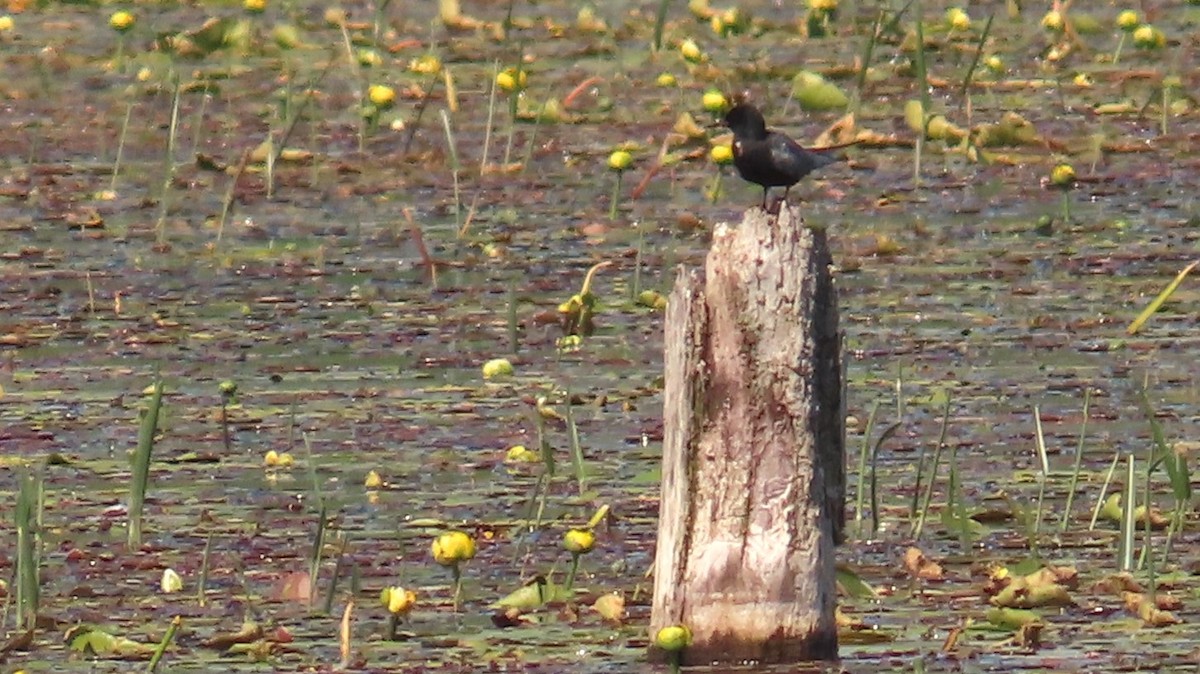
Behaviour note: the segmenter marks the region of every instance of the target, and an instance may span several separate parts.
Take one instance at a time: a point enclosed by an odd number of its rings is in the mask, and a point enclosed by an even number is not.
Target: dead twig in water
[[[420,256],[421,260],[420,264],[426,267],[429,271],[429,277],[431,285],[435,288],[437,287],[437,267],[438,263],[431,255],[423,239],[423,233],[419,225],[413,220],[411,208],[405,208],[403,212],[406,219],[409,225],[409,231]]]
[[[408,124],[407,133],[403,147],[402,155],[408,155],[412,143],[415,137],[415,133],[426,109],[438,84],[441,80],[436,73],[430,76],[430,83],[417,105],[413,120]]]
[[[571,107],[577,97],[578,97],[588,88],[603,81],[603,77],[593,76],[586,79],[574,88],[563,100],[562,104],[564,109]]]

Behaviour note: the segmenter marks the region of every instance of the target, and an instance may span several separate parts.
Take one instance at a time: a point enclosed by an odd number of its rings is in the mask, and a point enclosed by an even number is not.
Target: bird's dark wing
[[[809,173],[816,169],[836,162],[839,158],[834,154],[811,150],[807,150],[785,135],[780,133],[771,133],[768,141],[772,164],[777,170],[787,175],[794,181],[798,181]]]

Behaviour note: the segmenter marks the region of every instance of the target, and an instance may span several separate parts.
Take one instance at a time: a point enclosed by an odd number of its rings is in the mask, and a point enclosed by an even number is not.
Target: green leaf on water
[[[989,609],[985,615],[987,624],[1001,629],[1014,631],[1024,626],[1032,623],[1041,622],[1041,615],[1034,611],[1026,609],[1004,608],[999,607]]]
[[[543,576],[539,576],[533,581],[510,593],[493,604],[492,608],[514,608],[524,611],[533,610],[551,602],[564,601],[572,597],[573,593],[560,585],[556,585],[553,581]]]
[[[856,571],[844,564],[838,564],[836,570],[836,578],[839,588],[849,596],[855,598],[873,598],[877,597],[877,593],[875,589],[858,575]]]
[[[989,528],[964,513],[958,508],[945,508],[941,514],[941,523],[948,531],[961,538],[966,538],[970,540],[979,540],[989,533]]]
[[[845,109],[849,102],[849,98],[837,85],[827,80],[824,76],[812,71],[802,70],[793,79],[792,95],[805,111],[824,111]]]
[[[70,642],[70,649],[85,654],[93,654],[99,657],[133,658],[150,657],[156,650],[156,646],[138,642],[97,629],[86,626],[74,632]]]
[[[1040,570],[1045,566],[1045,562],[1038,556],[1032,555],[1015,564],[1008,567],[1011,576],[1015,577],[1028,575]]]
[[[661,467],[657,466],[653,468],[634,475],[628,480],[628,484],[640,485],[651,484],[657,484],[661,483]]]

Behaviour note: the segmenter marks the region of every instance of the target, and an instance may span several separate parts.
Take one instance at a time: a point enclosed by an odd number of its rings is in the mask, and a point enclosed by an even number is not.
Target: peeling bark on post
[[[798,212],[783,205],[777,219],[758,209],[748,210],[739,228],[717,227],[703,273],[681,269],[667,308],[664,413],[665,431],[659,530],[651,631],[682,623],[692,631],[692,644],[683,652],[683,663],[782,662],[836,658],[834,546],[841,541],[844,522],[844,462],[837,302],[825,232],[804,227]]]

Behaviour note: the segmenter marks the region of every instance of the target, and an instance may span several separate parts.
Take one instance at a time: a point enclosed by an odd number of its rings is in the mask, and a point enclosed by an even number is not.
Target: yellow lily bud
[[[592,531],[585,529],[573,529],[566,532],[563,539],[563,547],[569,552],[576,555],[585,554],[591,551],[595,543],[595,535]]]
[[[725,110],[728,104],[727,100],[723,93],[715,89],[710,89],[703,94],[702,101],[702,105],[706,111],[714,113],[719,113]]]
[[[1072,186],[1076,178],[1076,174],[1072,166],[1066,163],[1061,163],[1052,168],[1050,179],[1051,184],[1059,188],[1068,189]]]
[[[680,53],[686,61],[693,63],[700,63],[703,59],[703,54],[696,42],[689,38],[681,43],[679,49]]]
[[[690,631],[685,625],[675,625],[661,628],[655,638],[655,645],[664,651],[675,652],[681,650],[690,644],[692,636]]]
[[[488,360],[482,367],[482,374],[485,379],[489,379],[507,377],[513,375],[515,370],[512,364],[509,360],[502,358]]]
[[[136,21],[134,15],[127,11],[117,11],[110,16],[109,23],[111,28],[121,33],[126,32],[132,28]]]
[[[1133,10],[1124,10],[1117,16],[1116,24],[1120,29],[1127,32],[1131,32],[1137,28],[1140,24],[1140,18],[1137,12]]]
[[[371,85],[368,89],[368,98],[372,104],[379,108],[386,108],[391,106],[395,102],[396,92],[391,86],[378,85]]]
[[[476,552],[475,542],[472,537],[462,531],[451,531],[439,535],[432,543],[431,550],[436,562],[443,566],[453,566],[473,558]]]
[[[610,154],[608,161],[609,168],[615,171],[623,171],[629,168],[632,164],[633,159],[630,152],[623,150],[617,150]]]

